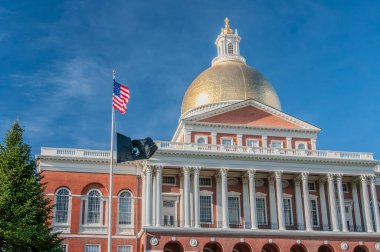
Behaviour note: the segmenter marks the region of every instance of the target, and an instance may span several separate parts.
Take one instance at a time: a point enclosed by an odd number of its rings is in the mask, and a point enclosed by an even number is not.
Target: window
[[[258,225],[265,225],[267,224],[266,209],[266,202],[265,198],[261,197],[257,197],[256,199],[257,221]]]
[[[61,245],[62,251],[63,252],[68,252],[68,244],[63,244]]]
[[[128,246],[122,245],[123,246],[118,246],[117,248],[117,252],[132,252],[132,246]]]
[[[212,197],[210,196],[200,196],[200,222],[203,223],[212,223]]]
[[[240,198],[237,196],[229,196],[228,198],[228,202],[229,220],[229,224],[238,225],[240,224]]]
[[[348,193],[349,192],[348,188],[348,184],[346,183],[342,183],[343,192],[346,193]]]
[[[271,141],[271,147],[274,148],[282,148],[282,144],[284,144],[280,141]]]
[[[54,222],[57,223],[68,223],[69,203],[70,194],[69,190],[65,188],[60,188],[57,192],[55,196],[55,217]]]
[[[176,177],[174,176],[163,176],[163,184],[166,185],[176,185]]]
[[[100,215],[101,217],[101,195],[99,191],[95,190],[91,190],[88,194],[87,222],[87,224],[100,224],[101,222]],[[90,245],[88,246],[92,246],[94,245]]]
[[[259,147],[259,140],[255,139],[247,139],[246,143],[248,147]]]
[[[100,252],[100,245],[85,245],[85,252]]]
[[[204,137],[197,137],[197,140],[196,140],[198,144],[207,144],[207,139]]]
[[[308,182],[308,187],[309,191],[316,191],[316,186],[315,182]]]
[[[313,225],[314,227],[318,227],[319,225],[319,221],[318,208],[317,201],[316,199],[312,199],[310,200],[311,208],[312,219]]]
[[[232,138],[223,138],[221,139],[222,141],[222,145],[232,145],[233,141],[232,143]]]
[[[199,180],[199,185],[205,187],[211,187],[212,185],[212,179],[209,177],[200,177]]]
[[[228,54],[232,55],[233,53],[233,47],[232,43],[228,43]]]
[[[285,225],[293,225],[292,210],[291,203],[291,199],[289,198],[284,198],[283,201],[284,207],[285,221]]]
[[[132,223],[132,210],[133,198],[132,194],[128,191],[124,191],[120,193],[119,196],[118,201],[119,199],[118,212],[119,216],[118,217],[118,224],[121,225],[131,225]]]

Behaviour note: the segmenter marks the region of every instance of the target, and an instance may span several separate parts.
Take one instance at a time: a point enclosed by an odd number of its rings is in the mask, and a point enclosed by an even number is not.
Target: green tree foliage
[[[0,145],[0,251],[61,251],[61,240],[56,232],[54,235],[50,226],[50,215],[52,208],[51,201],[44,194],[45,184],[41,183],[42,175],[36,171],[36,164],[31,155],[31,147],[23,142],[23,131],[18,122],[15,122],[7,133],[3,145]]]

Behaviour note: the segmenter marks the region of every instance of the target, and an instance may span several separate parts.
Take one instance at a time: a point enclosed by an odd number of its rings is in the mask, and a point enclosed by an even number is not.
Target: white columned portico
[[[228,169],[224,168],[223,167],[220,171],[221,176],[222,196],[222,212],[223,228],[229,228],[229,224],[228,207],[228,180],[227,182]]]
[[[157,166],[155,167],[156,171],[156,184],[157,188],[156,189],[156,226],[159,227],[162,225],[162,171],[163,167],[161,166]]]
[[[340,210],[340,214],[342,226],[342,231],[344,232],[348,232],[348,229],[346,219],[345,203],[344,198],[342,182],[342,174],[338,174],[336,178],[337,180],[337,185],[339,201]]]
[[[190,172],[191,168],[189,167],[183,167],[184,181],[184,220],[184,227],[190,227],[190,213],[191,215],[190,208]]]
[[[272,229],[277,228],[276,226],[278,225],[277,216],[276,196],[275,191],[275,178],[272,176],[268,178],[269,186],[269,198],[270,214],[270,218]]]
[[[279,230],[286,230],[285,224],[284,211],[283,200],[282,181],[282,176],[283,172],[281,171],[277,171],[273,174],[275,174],[276,182],[276,188],[277,202],[278,216],[278,220]]]
[[[380,219],[379,212],[377,195],[375,181],[375,176],[370,176],[370,184],[372,200],[373,208],[375,219],[376,232],[379,233],[380,233]]]
[[[369,232],[374,232],[373,227],[371,221],[372,220],[370,210],[370,206],[368,193],[367,176],[365,175],[361,175],[360,177],[361,185],[361,189],[363,201],[365,217],[366,227],[366,231]]]
[[[334,176],[333,174],[329,174],[327,175],[329,194],[329,198],[330,216],[330,222],[332,225],[332,230],[338,232],[339,230],[337,219],[336,199],[335,193]]]
[[[296,209],[297,219],[297,223],[299,227],[298,229],[304,225],[303,211],[301,189],[301,179],[298,177],[294,179],[295,187],[295,197]]]
[[[153,167],[149,165],[147,166],[146,167],[146,205],[145,203],[146,209],[146,218],[145,225],[147,226],[151,226],[152,224],[152,175]]]
[[[199,185],[199,179],[200,167],[194,167],[193,169],[194,177],[193,175],[194,181],[193,180],[194,186],[194,226],[195,228],[199,228],[200,226],[200,204]]]
[[[257,229],[256,207],[256,192],[255,177],[256,171],[254,170],[248,170],[249,186],[249,191],[250,213],[251,225],[251,229]]]
[[[328,219],[326,203],[325,185],[326,178],[323,178],[319,180],[319,185],[320,201],[321,209],[322,221],[323,227],[322,225],[323,230],[327,230],[328,228]]]
[[[250,214],[251,216],[250,206],[250,202],[249,185],[249,181],[248,176],[243,176],[242,179],[243,200],[243,204],[244,222],[244,227],[247,228],[251,228],[251,221]]]
[[[351,183],[353,199],[354,214],[355,218],[355,222],[357,229],[360,227],[362,227],[362,225],[360,213],[359,202],[358,195],[357,184],[357,180]]]

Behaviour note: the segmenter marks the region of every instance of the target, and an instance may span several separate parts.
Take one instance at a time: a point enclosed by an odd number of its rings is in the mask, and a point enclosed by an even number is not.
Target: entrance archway
[[[262,252],[280,252],[280,250],[277,245],[273,244],[270,244],[268,243],[264,245],[261,251]]]
[[[206,244],[203,249],[203,252],[223,252],[223,250],[220,244],[216,242],[210,242]]]
[[[307,252],[307,250],[305,246],[301,244],[296,244],[292,246],[290,250],[290,252]]]
[[[166,252],[184,252],[184,250],[181,244],[177,242],[169,242],[165,244],[164,249],[163,251]]]
[[[353,251],[354,252],[370,252],[370,251],[367,247],[363,245],[358,245],[360,246],[356,246]]]
[[[239,243],[238,243],[234,246],[233,251],[234,252],[250,252],[252,251],[250,247],[247,243],[243,242]]]
[[[331,246],[327,245],[323,245],[319,247],[318,252],[334,252],[334,250]]]

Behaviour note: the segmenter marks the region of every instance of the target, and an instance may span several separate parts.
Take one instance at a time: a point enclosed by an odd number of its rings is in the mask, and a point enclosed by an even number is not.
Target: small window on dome
[[[228,54],[232,55],[233,53],[233,47],[232,43],[229,43],[228,46]]]

